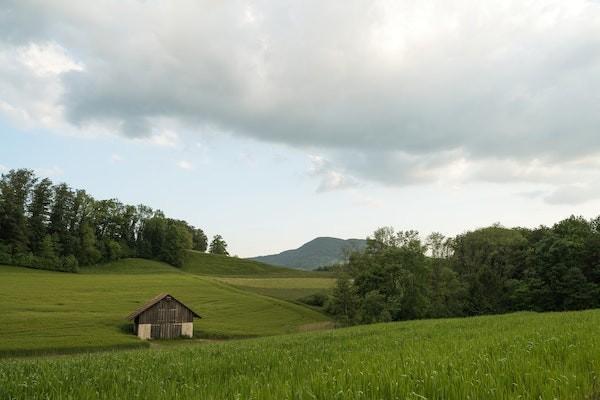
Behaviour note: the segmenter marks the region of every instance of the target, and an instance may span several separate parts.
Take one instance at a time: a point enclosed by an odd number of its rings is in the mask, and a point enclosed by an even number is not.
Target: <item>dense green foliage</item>
[[[0,332],[0,356],[39,353],[63,353],[101,349],[148,346],[148,342],[140,341],[131,331],[131,324],[124,318],[147,300],[162,292],[171,293],[201,315],[194,325],[194,340],[176,341],[193,343],[202,338],[229,338],[283,334],[322,327],[314,324],[328,323],[328,318],[322,314],[305,307],[236,288],[213,277],[196,275],[160,262],[141,259],[123,259],[107,264],[82,268],[78,275],[0,265],[0,308],[2,312],[2,328]],[[210,259],[215,258],[219,262],[226,257],[202,254],[204,262],[210,265]],[[261,277],[251,268],[247,273],[254,278]],[[268,281],[273,285],[283,285],[276,280]],[[237,267],[240,274],[244,271],[244,264]],[[228,263],[235,263],[236,259],[230,258]],[[272,267],[262,264],[266,271]]]
[[[282,266],[307,270],[316,270],[314,269],[327,270],[329,266],[335,265],[347,261],[347,257],[351,252],[364,250],[367,242],[363,239],[349,239],[345,240],[331,237],[318,237],[304,244],[299,248],[291,250],[287,250],[277,254],[254,257],[250,259],[273,265]]]
[[[600,336],[596,334],[600,321],[600,311],[539,314],[527,313],[459,319],[415,321],[365,326],[322,332],[282,336],[152,351],[132,351],[29,360],[0,360],[0,398],[163,399],[488,399],[597,399],[600,395]]]
[[[209,253],[213,254],[222,255],[229,255],[228,251],[227,250],[227,244],[221,235],[215,235],[212,240],[210,244],[209,251]]]
[[[162,212],[142,205],[136,206],[122,204],[116,199],[96,200],[83,190],[74,190],[65,184],[53,185],[49,179],[38,180],[31,170],[10,170],[0,178],[0,263],[54,270],[75,272],[81,266],[113,261],[121,258],[137,256],[164,261],[176,266],[183,265],[186,250],[192,248],[202,251],[206,250],[207,240],[203,231],[182,221],[166,218]]]
[[[368,240],[366,251],[353,254],[340,272],[340,277],[328,305],[328,310],[344,323],[365,323],[423,318],[492,314],[523,310],[546,311],[578,310],[598,307],[600,303],[600,219],[589,221],[579,217],[570,217],[550,227],[543,226],[536,229],[515,228],[510,229],[499,226],[493,226],[466,233],[447,239],[439,234],[432,234],[424,244],[415,231],[397,232],[390,228],[381,228]]]

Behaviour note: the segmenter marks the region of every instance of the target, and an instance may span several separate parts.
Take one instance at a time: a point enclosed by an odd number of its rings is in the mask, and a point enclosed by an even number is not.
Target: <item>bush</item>
[[[72,255],[69,255],[69,256],[61,258],[61,271],[70,272],[71,272],[75,273],[79,271],[79,267],[77,259]]]
[[[107,240],[105,243],[105,261],[109,262],[111,261],[115,261],[121,258],[122,254],[122,250],[121,245],[117,242],[113,240]]]
[[[325,294],[321,293],[317,293],[299,299],[297,300],[305,304],[317,307],[323,307],[327,301],[327,297]]]
[[[16,254],[12,259],[13,264],[20,266],[27,267],[34,267],[34,258],[33,254],[29,253],[24,253],[26,254],[20,253],[22,254]]]
[[[49,258],[45,257],[34,256],[32,262],[31,267],[39,269],[50,270],[55,270],[59,269],[60,265],[59,260],[54,257]]]
[[[6,265],[12,264],[13,261],[10,253],[10,249],[6,246],[0,244],[0,264],[8,264]]]

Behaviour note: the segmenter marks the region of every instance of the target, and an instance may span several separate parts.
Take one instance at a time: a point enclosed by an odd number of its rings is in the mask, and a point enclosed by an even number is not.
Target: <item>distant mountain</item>
[[[319,267],[332,265],[344,261],[345,252],[352,250],[363,250],[366,246],[366,240],[360,239],[349,239],[345,240],[331,237],[319,237],[306,243],[297,249],[284,251],[278,254],[254,257],[249,259],[269,264],[307,270],[311,270]]]

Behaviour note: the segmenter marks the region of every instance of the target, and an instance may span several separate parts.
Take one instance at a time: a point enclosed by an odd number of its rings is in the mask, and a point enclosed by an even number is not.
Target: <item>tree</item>
[[[181,221],[168,220],[166,226],[164,243],[161,258],[164,261],[178,267],[182,267],[185,260],[185,252],[192,248],[192,236],[188,228],[187,224],[181,223]]]
[[[193,235],[192,239],[193,245],[193,250],[204,252],[207,250],[208,244],[208,239],[206,235],[201,228],[197,228],[193,230]]]
[[[514,286],[505,284],[512,279],[520,279],[528,265],[528,242],[521,232],[497,226],[492,226],[457,236],[454,242],[454,253],[451,259],[452,267],[459,275],[461,281],[465,284],[468,295],[468,300],[466,305],[468,314],[502,313],[514,309],[511,299],[513,295],[510,291]]]
[[[51,235],[46,235],[41,243],[38,260],[39,264],[36,267],[46,269],[52,270],[56,269],[59,265],[59,258],[56,251],[56,244]]]
[[[221,235],[217,234],[213,238],[210,245],[209,251],[211,254],[228,255],[229,255],[228,251],[227,250],[227,244]]]
[[[31,189],[36,181],[33,171],[25,169],[18,170],[10,170],[7,174],[3,174],[0,179],[0,240],[9,245],[12,254],[25,253],[29,250],[29,238],[26,215],[27,205]]]
[[[81,225],[80,230],[80,243],[77,255],[77,259],[80,265],[91,265],[95,264],[100,261],[101,257],[101,253],[96,246],[96,239],[94,229],[86,222]]]
[[[28,227],[29,227],[30,248],[34,254],[39,254],[41,250],[42,242],[48,233],[48,226],[50,214],[50,207],[52,203],[52,182],[47,178],[42,180],[34,186],[31,201],[28,208],[30,214]]]
[[[367,249],[364,253],[355,253],[351,256],[346,269],[351,275],[353,279],[353,286],[360,301],[360,309],[361,320],[365,322],[392,320],[399,320],[424,317],[430,314],[430,268],[425,254],[426,248],[421,243],[417,231],[401,231],[396,233],[392,228],[380,228],[374,234],[374,238],[368,242]]]
[[[358,309],[359,300],[356,291],[347,275],[343,274],[337,278],[336,285],[326,306],[326,311],[333,315],[334,315],[337,320],[344,325],[350,325],[355,323]]]
[[[68,185],[63,183],[54,187],[54,200],[50,216],[50,222],[48,232],[56,238],[57,252],[60,256],[65,256],[73,253],[74,249],[71,232],[69,229],[72,216],[74,201],[75,197],[74,193]]]

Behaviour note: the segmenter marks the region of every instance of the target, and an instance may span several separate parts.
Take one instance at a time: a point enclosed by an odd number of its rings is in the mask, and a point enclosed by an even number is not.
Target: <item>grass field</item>
[[[319,293],[327,294],[335,284],[335,278],[331,277],[299,277],[293,278],[287,277],[283,278],[275,277],[266,278],[244,277],[224,277],[216,279],[244,290],[264,295],[291,301],[297,301],[307,296]]]
[[[158,399],[411,399],[600,399],[600,311],[596,311],[541,314],[528,313],[460,319],[416,321],[366,326],[329,331],[254,339],[153,351],[131,351],[42,359],[0,360],[0,398],[22,399],[69,398],[102,399],[133,398]]]
[[[190,274],[162,263],[137,259],[130,259],[85,269],[79,274],[68,274],[0,265],[0,306],[3,324],[0,333],[0,356],[42,353],[59,353],[131,347],[147,347],[149,343],[141,341],[129,332],[129,324],[124,317],[142,303],[161,292],[168,292],[184,302],[204,317],[194,325],[195,337],[222,338],[262,336],[295,332],[322,327],[328,320],[324,315],[305,307],[239,289],[209,277]]]
[[[195,251],[188,251],[185,263],[182,269],[184,271],[200,275],[217,276],[259,276],[263,277],[268,276],[284,276],[295,277],[321,275],[321,273],[303,271],[287,268],[268,265],[260,262],[239,258],[208,254]]]

